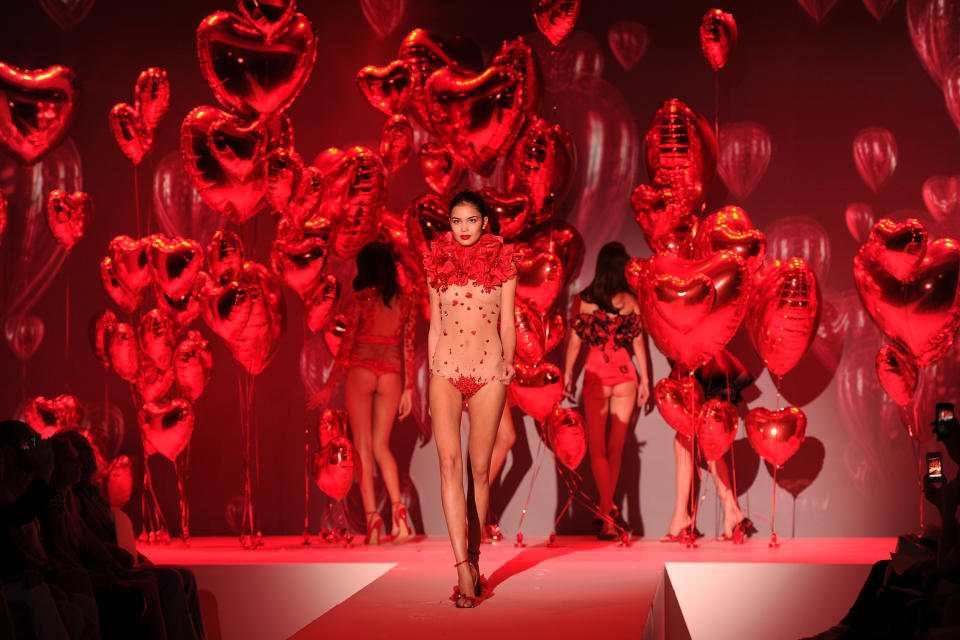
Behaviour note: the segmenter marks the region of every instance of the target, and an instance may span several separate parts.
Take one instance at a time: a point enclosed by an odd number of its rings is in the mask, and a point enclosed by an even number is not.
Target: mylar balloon
[[[576,170],[576,153],[571,135],[558,125],[552,125],[537,117],[529,118],[506,159],[506,179],[504,185],[505,190],[512,193],[523,193],[530,196],[533,216],[532,224],[537,224],[552,217],[556,207],[566,194]]]
[[[550,415],[547,421],[547,432],[550,445],[559,461],[570,470],[576,469],[582,461],[586,453],[587,445],[583,419],[579,412],[573,409],[556,408]]]
[[[141,357],[136,333],[132,326],[122,321],[107,327],[104,334],[105,340],[105,348],[110,364],[121,378],[129,382],[134,382],[139,373]]]
[[[821,281],[825,281],[830,268],[831,251],[829,238],[826,229],[816,219],[806,216],[790,216],[776,219],[766,230],[767,248],[771,259],[786,260],[795,257],[801,258],[810,266]]]
[[[551,42],[556,47],[574,27],[580,12],[580,0],[534,0],[534,18],[538,28]]]
[[[513,239],[528,229],[532,215],[532,208],[530,196],[522,193],[502,193],[490,187],[484,187],[480,192],[497,223],[499,227],[499,232],[493,231],[506,239]]]
[[[83,192],[69,194],[57,189],[50,192],[47,199],[47,221],[53,235],[65,250],[69,251],[83,235],[93,211],[93,203],[89,195]]]
[[[200,271],[204,264],[204,253],[198,242],[191,239],[177,238],[168,238],[160,234],[155,234],[152,238],[147,250],[147,259],[154,282],[168,296],[176,299],[188,294],[192,289]]]
[[[152,309],[142,316],[139,328],[139,336],[142,352],[153,365],[161,369],[168,369],[172,366],[175,343],[174,328],[169,318],[156,309]]]
[[[288,27],[295,13],[296,7],[296,0],[239,0],[238,8],[242,16],[261,32],[266,38],[267,45],[271,44],[274,36]]]
[[[457,188],[467,168],[465,164],[460,160],[444,145],[433,142],[428,142],[420,147],[418,154],[420,167],[425,181],[432,190],[441,195],[451,193]]]
[[[120,279],[118,275],[116,266],[112,258],[107,256],[100,262],[100,271],[101,281],[106,292],[111,299],[122,309],[128,313],[132,313],[139,305],[142,299],[141,293],[133,290],[126,286]]]
[[[343,500],[353,483],[355,471],[353,444],[345,437],[340,436],[331,439],[328,445],[315,453],[312,463],[312,470],[315,481],[322,491],[335,500]]]
[[[754,190],[765,173],[770,162],[772,147],[770,136],[762,125],[752,122],[726,123],[720,127],[718,145],[717,169],[728,188],[738,198],[744,199]]]
[[[74,71],[60,65],[36,70],[25,70],[0,62],[0,104],[5,105],[0,111],[0,148],[19,160],[22,165],[31,165],[58,145],[66,135],[72,122],[78,90]]]
[[[305,312],[307,319],[307,326],[311,332],[316,333],[327,325],[333,313],[340,298],[341,290],[339,282],[334,274],[324,274],[318,285],[313,289],[305,300]]]
[[[790,407],[774,412],[764,408],[751,409],[745,417],[745,426],[749,441],[758,454],[771,464],[778,467],[784,464],[797,450],[805,437],[807,422],[804,412],[796,407]]]
[[[729,402],[713,399],[705,403],[701,408],[697,417],[697,441],[707,461],[715,461],[722,457],[729,449],[735,439],[739,425],[739,418],[735,407]]]
[[[378,150],[388,173],[393,173],[403,166],[408,160],[413,148],[413,130],[407,118],[402,115],[394,115],[386,121],[381,131]]]
[[[356,79],[357,86],[363,96],[371,105],[389,116],[401,114],[405,111],[413,95],[414,85],[413,71],[410,66],[400,60],[395,60],[384,67],[366,66],[358,72]]]
[[[688,376],[680,379],[670,378],[662,378],[654,387],[654,399],[661,414],[665,421],[679,433],[686,436],[693,436],[697,427],[697,418],[704,401],[704,394],[702,388],[694,377]]]
[[[908,29],[915,49],[926,70],[938,85],[943,85],[944,79],[960,56],[960,6],[948,0],[907,0],[907,12]]]
[[[558,256],[563,267],[563,280],[565,285],[578,275],[583,262],[585,247],[583,238],[575,227],[565,222],[554,220],[546,222],[531,230],[526,236],[526,244],[532,251],[542,254],[550,254]]]
[[[171,401],[160,403],[148,402],[140,410],[138,415],[145,455],[149,456],[157,452],[173,462],[189,444],[194,429],[195,415],[191,404],[185,400],[178,398]]]
[[[33,428],[42,438],[47,438],[61,431],[75,430],[79,427],[82,414],[82,408],[77,398],[71,395],[61,395],[55,398],[50,399],[40,396],[28,400],[24,408],[23,420]]]
[[[611,26],[608,35],[608,42],[612,52],[624,70],[629,71],[642,59],[649,45],[649,36],[646,27],[639,22],[621,21]]]
[[[523,78],[525,85],[525,94],[527,117],[535,117],[539,112],[541,107],[543,78],[542,71],[530,45],[522,37],[518,37],[504,42],[499,50],[492,59],[491,64],[502,64],[511,68]]]
[[[697,231],[698,220],[694,211],[702,198],[703,188],[698,182],[678,188],[668,187],[659,187],[643,184],[636,186],[631,195],[631,204],[636,222],[641,228],[648,244],[653,251],[681,255],[688,253],[689,244]]]
[[[106,349],[106,334],[109,328],[116,324],[117,320],[116,316],[111,310],[106,310],[94,314],[88,328],[88,335],[91,348],[98,359],[108,368],[110,364],[109,359]]]
[[[149,152],[153,142],[152,133],[145,127],[139,114],[135,108],[126,103],[118,103],[110,110],[108,118],[110,129],[122,152],[131,160],[134,165],[138,165],[142,160],[145,154]]]
[[[41,318],[30,315],[28,316],[15,316],[8,318],[4,324],[4,334],[8,345],[16,357],[23,362],[32,357],[41,344],[44,334],[44,324]]]
[[[108,247],[108,251],[114,267],[114,273],[123,285],[137,294],[152,282],[152,277],[147,260],[147,248],[150,243],[149,238],[134,239],[125,235],[120,235],[112,239]]]
[[[272,270],[278,275],[303,299],[315,288],[320,281],[328,252],[327,242],[315,236],[277,235],[272,246],[270,257]]]
[[[942,222],[955,216],[960,210],[960,175],[948,176],[936,175],[930,177],[924,182],[922,190],[923,198],[928,210],[937,222]]]
[[[851,204],[846,208],[845,215],[846,226],[850,234],[858,243],[862,244],[868,239],[870,232],[875,222],[873,210],[868,204],[861,202],[856,202]]]
[[[129,457],[125,455],[121,455],[110,463],[105,474],[104,484],[105,496],[112,508],[121,509],[128,503],[132,495],[133,485],[132,463]]]
[[[898,154],[896,141],[891,132],[881,128],[873,127],[864,129],[857,133],[853,143],[853,156],[858,170],[865,183],[875,192],[888,180],[896,168]]]
[[[527,304],[536,312],[546,314],[556,301],[563,284],[563,266],[559,257],[546,251],[525,247],[519,251],[517,261],[517,277],[516,298]]]
[[[885,343],[877,353],[876,361],[877,375],[884,390],[891,399],[902,407],[910,404],[916,390],[918,378],[917,368],[908,355],[891,345]]]
[[[553,364],[544,362],[531,366],[516,362],[516,378],[507,389],[509,401],[512,406],[516,406],[539,422],[545,422],[560,402],[563,396],[562,381],[562,375],[559,368]]]
[[[213,354],[208,342],[198,331],[191,330],[183,340],[177,345],[175,354],[174,365],[178,386],[183,395],[190,401],[196,401],[204,390],[212,374]]]
[[[730,54],[737,44],[738,36],[737,26],[732,14],[714,8],[707,11],[702,18],[699,32],[701,51],[713,70],[717,71],[725,66]]]
[[[523,300],[518,300],[515,306],[515,321],[517,341],[516,346],[516,355],[524,364],[533,365],[537,364],[543,359],[545,342],[545,332],[543,322],[540,315],[532,310]]]
[[[685,184],[701,184],[705,190],[709,185],[716,169],[717,142],[712,128],[703,117],[682,100],[674,98],[664,102],[655,113],[648,128],[644,143],[644,156],[648,174],[657,185],[673,185],[678,177]]]
[[[886,15],[897,1],[898,0],[862,0],[865,6],[878,22],[883,20]]]
[[[170,98],[170,86],[167,73],[164,69],[156,67],[149,67],[139,74],[135,87],[135,98],[134,107],[147,131],[152,133],[168,110]]]
[[[838,0],[798,0],[799,3],[812,18],[818,23],[830,12]]]
[[[762,232],[754,228],[746,212],[742,208],[732,205],[728,205],[704,219],[699,225],[693,244],[693,257],[703,259],[719,251],[731,251],[743,258],[750,273],[755,272],[761,265],[766,254],[766,239]]]
[[[384,38],[394,31],[399,24],[403,16],[406,5],[406,0],[361,0],[361,6],[364,16],[369,24],[380,38]]]
[[[158,368],[149,359],[142,359],[141,368],[135,383],[137,392],[144,403],[156,402],[167,396],[176,379],[174,370],[172,366],[165,368]]]

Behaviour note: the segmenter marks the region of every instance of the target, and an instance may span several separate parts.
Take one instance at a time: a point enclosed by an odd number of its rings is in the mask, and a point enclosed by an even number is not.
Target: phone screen
[[[942,463],[942,458],[940,453],[932,452],[927,454],[927,477],[932,480],[943,480]]]

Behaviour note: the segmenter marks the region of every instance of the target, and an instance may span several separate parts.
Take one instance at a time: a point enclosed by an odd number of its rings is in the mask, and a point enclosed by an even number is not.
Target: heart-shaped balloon
[[[24,165],[31,165],[58,145],[66,136],[73,119],[78,90],[74,71],[60,65],[36,70],[25,70],[0,62],[0,118],[0,147]]]
[[[873,210],[867,203],[859,202],[849,204],[845,211],[845,220],[847,229],[851,235],[857,242],[861,244],[867,241],[871,230],[875,222],[875,218]]]
[[[924,182],[922,190],[924,201],[928,210],[937,222],[942,222],[955,216],[960,210],[960,175],[948,176],[936,175],[930,177]]]
[[[816,335],[821,306],[820,293],[816,277],[808,264],[800,258],[793,258],[787,261],[774,260],[765,264],[756,274],[747,304],[746,329],[754,348],[773,376],[782,376],[799,362]]]
[[[413,94],[414,83],[413,72],[409,66],[401,60],[395,60],[384,67],[366,66],[358,72],[356,79],[357,86],[361,93],[371,106],[390,116],[404,113],[409,104]]]
[[[853,143],[853,156],[859,173],[866,184],[875,192],[887,181],[896,168],[898,152],[895,138],[889,131],[876,127],[864,129],[857,133]]]
[[[207,247],[206,255],[211,277],[215,285],[222,285],[238,278],[241,272],[244,261],[244,248],[240,238],[235,232],[222,230],[216,232]]]
[[[350,149],[332,171],[323,174],[327,183],[324,195],[324,201],[318,213],[324,218],[334,221],[335,225],[331,246],[337,256],[345,260],[354,258],[364,246],[376,238],[383,209],[383,199],[385,195],[385,171],[377,155],[367,148],[358,146]]]
[[[403,214],[404,224],[413,249],[419,256],[429,252],[429,245],[440,235],[450,230],[448,210],[443,200],[435,194],[426,194],[415,199]]]
[[[105,310],[94,314],[88,328],[88,335],[91,348],[98,359],[103,363],[105,367],[109,367],[110,364],[108,355],[106,351],[106,334],[108,329],[112,328],[117,322],[116,314],[109,310]]]
[[[349,426],[348,416],[346,411],[342,410],[325,409],[318,418],[316,429],[316,434],[319,446],[322,449],[328,445],[334,438],[345,436]]]
[[[704,258],[718,251],[732,251],[743,258],[749,272],[754,274],[763,262],[766,252],[766,239],[762,232],[756,229],[743,209],[733,205],[729,205],[707,217],[699,224],[693,244],[693,258]]]
[[[525,115],[526,87],[521,76],[509,66],[500,64],[491,66],[478,75],[469,75],[450,67],[445,67],[433,73],[426,82],[424,96],[429,123],[449,149],[458,155],[472,169],[482,175],[490,175],[498,159],[513,143],[520,131]]]
[[[645,273],[646,265],[646,260],[636,257],[630,257],[625,266],[625,274],[628,285],[635,295],[639,295],[640,285]]]
[[[691,375],[681,379],[671,378],[664,378],[657,382],[654,389],[654,399],[661,415],[668,424],[681,434],[687,436],[693,436],[697,427],[697,417],[704,400],[704,393],[699,383]]]
[[[608,43],[614,55],[624,70],[629,71],[642,59],[649,45],[649,36],[648,31],[644,25],[638,22],[620,21],[612,25],[608,33]]]
[[[539,422],[544,423],[560,402],[563,394],[561,371],[556,365],[544,362],[531,366],[518,362],[515,363],[516,377],[507,388],[509,401]]]
[[[913,399],[917,384],[918,376],[917,368],[908,355],[891,345],[885,343],[877,353],[876,362],[877,375],[884,390],[891,399],[902,407],[907,406]]]
[[[133,463],[127,455],[120,455],[109,464],[105,471],[104,478],[104,487],[105,497],[112,508],[121,509],[128,503],[132,495],[133,487]]]
[[[730,54],[737,44],[738,38],[738,31],[736,23],[732,14],[714,8],[707,11],[702,18],[699,32],[701,51],[713,70],[717,71],[725,66]]]
[[[315,453],[313,459],[311,467],[315,481],[322,491],[335,500],[343,500],[353,483],[355,471],[353,446],[346,437],[339,436],[333,438],[325,447]]]
[[[453,155],[444,145],[433,142],[428,142],[421,146],[418,153],[419,161],[424,180],[431,189],[440,195],[450,193],[457,188],[467,168],[465,164]]]
[[[40,317],[29,315],[27,316],[11,316],[4,324],[4,334],[8,345],[16,357],[23,362],[31,358],[39,347],[44,335],[44,323]]]
[[[328,324],[323,330],[323,341],[330,355],[335,358],[338,356],[340,345],[350,326],[351,319],[342,313],[339,313],[332,317]]]
[[[182,296],[176,298],[168,296],[162,289],[156,286],[154,290],[158,307],[165,315],[169,317],[178,329],[183,329],[193,322],[200,315],[203,291],[210,285],[211,279],[206,272],[200,271],[190,290]]]
[[[516,292],[517,299],[529,305],[533,311],[542,314],[546,314],[556,301],[563,283],[563,266],[560,260],[556,255],[527,247],[520,250],[517,262],[518,271]]]
[[[716,399],[711,399],[702,406],[697,416],[697,441],[707,461],[715,461],[722,457],[730,447],[735,439],[739,425],[739,419],[735,406],[729,402]]]
[[[145,455],[149,456],[158,453],[174,462],[189,444],[194,429],[195,415],[191,404],[186,400],[178,398],[170,401],[161,403],[149,402],[142,407],[138,415]]]
[[[955,3],[941,0],[907,0],[907,15],[908,29],[917,54],[927,71],[937,84],[942,86],[946,77],[954,66],[960,54],[960,8]]]
[[[532,48],[521,36],[510,40],[504,41],[501,47],[491,60],[491,64],[502,64],[511,68],[521,76],[526,86],[525,93],[527,118],[536,117],[540,110],[542,99],[542,88],[543,82],[542,71]]]
[[[202,312],[205,322],[215,333],[227,342],[239,334],[247,323],[251,312],[251,305],[247,289],[239,284],[239,273],[237,278],[220,285],[211,284],[208,288],[204,289],[202,296]]]
[[[220,166],[231,176],[241,183],[245,183],[265,155],[268,136],[266,128],[261,126],[252,126],[239,120],[231,114],[224,113],[211,122],[207,130],[207,146]]]
[[[545,343],[545,332],[543,322],[540,315],[523,302],[518,300],[515,306],[516,346],[516,354],[519,359],[526,364],[531,365],[537,364],[543,359]]]
[[[177,346],[174,358],[174,368],[179,389],[186,398],[193,402],[202,394],[212,374],[213,358],[212,349],[199,331],[191,330]]]
[[[706,362],[720,351],[734,335],[743,317],[749,284],[749,276],[743,259],[732,252],[722,251],[702,260],[689,260],[666,254],[657,254],[648,261],[645,272],[640,284],[641,314],[645,328],[660,350],[668,357],[680,362],[689,369],[694,369]],[[688,316],[675,317],[674,313]]]
[[[380,38],[385,38],[398,26],[402,18],[406,5],[406,0],[361,0],[361,8],[368,23]]]
[[[695,236],[698,221],[693,213],[702,196],[702,188],[697,184],[677,190],[669,187],[658,187],[642,184],[635,188],[631,196],[631,203],[635,219],[642,229],[647,243],[655,252],[684,253],[686,244]]]
[[[413,129],[405,115],[393,115],[386,121],[381,131],[378,148],[382,160],[386,169],[390,173],[394,173],[408,161],[413,149],[414,139]]]
[[[263,138],[262,125],[251,125],[247,130],[231,115],[214,107],[202,106],[194,109],[185,118],[181,127],[180,148],[187,174],[199,194],[210,207],[222,215],[237,223],[243,223],[259,210],[265,196],[262,156],[248,155],[257,153],[263,148],[257,141]],[[238,179],[235,171],[231,172],[221,165],[220,157],[225,157],[234,162],[234,168],[250,166],[254,169],[243,180]],[[222,149],[212,149],[210,132],[216,123],[217,143],[223,145]],[[233,126],[225,126],[232,118]]]
[[[282,214],[286,213],[286,209],[297,189],[304,166],[300,155],[293,151],[285,149],[273,149],[264,160],[264,181],[267,200],[274,212]]]
[[[527,244],[533,251],[549,253],[559,257],[563,266],[563,276],[565,285],[578,275],[583,262],[585,247],[583,237],[577,229],[567,222],[556,220],[551,220],[532,229],[526,237]]]
[[[863,0],[865,6],[878,22],[883,20],[884,18],[896,2],[898,0]]]
[[[830,236],[824,226],[817,220],[809,216],[788,216],[778,218],[765,229],[768,254],[771,258],[782,260],[797,257],[804,259],[813,269],[818,278],[824,280],[829,272],[831,257],[831,247]]]
[[[954,64],[944,78],[942,87],[944,95],[944,100],[948,111],[956,126],[960,129],[960,65]]]
[[[538,28],[550,41],[556,47],[574,27],[580,12],[581,0],[536,0],[533,15]]]
[[[755,451],[769,463],[778,467],[784,464],[798,449],[804,440],[807,423],[807,419],[803,411],[796,407],[790,407],[777,411],[772,411],[762,407],[750,410],[745,417],[745,426],[749,441]]]
[[[189,293],[193,288],[199,273],[204,264],[204,255],[199,243],[191,239],[177,238],[169,238],[161,234],[155,234],[151,239],[147,251],[148,264],[155,283],[170,298],[177,299]]]
[[[140,73],[135,86],[135,100],[134,107],[148,133],[152,133],[166,113],[169,106],[170,96],[170,86],[167,73],[164,69],[156,67],[150,67]]]
[[[576,469],[582,461],[586,453],[587,446],[584,422],[580,413],[573,409],[563,408],[557,408],[550,415],[547,421],[547,432],[550,445],[557,459],[566,467],[571,470]]]
[[[144,403],[156,402],[166,397],[176,379],[175,372],[173,367],[160,368],[154,365],[150,360],[145,358],[141,362],[141,368],[136,380],[135,385],[137,392]]]
[[[100,262],[100,269],[101,281],[106,292],[111,299],[122,309],[128,313],[132,313],[139,305],[142,299],[142,295],[138,292],[132,290],[123,283],[117,273],[116,265],[111,257],[107,256]]]
[[[909,354],[921,367],[925,367],[943,356],[952,344],[960,321],[960,281],[960,244],[947,237],[928,244],[922,258],[903,279],[891,272],[883,261],[875,257],[878,252],[873,236],[870,241],[859,250],[854,260],[854,276],[858,292],[866,310],[884,333],[900,348]],[[915,219],[908,223],[920,224]]]
[[[139,329],[139,336],[142,352],[155,367],[162,369],[169,369],[172,364],[175,345],[174,328],[172,323],[168,317],[155,308],[147,312],[141,319]]]
[[[513,239],[525,231],[530,224],[532,217],[532,209],[530,196],[522,193],[503,193],[491,187],[484,187],[480,193],[500,227],[499,234],[506,239]]]
[[[576,170],[576,155],[573,140],[569,133],[558,125],[553,125],[535,116],[528,119],[522,131],[507,156],[504,189],[509,192],[526,194],[530,196],[533,213],[532,223],[536,224],[551,218],[557,205],[567,193]]]
[[[327,326],[340,298],[341,288],[336,276],[332,274],[325,274],[321,278],[319,283],[305,300],[305,313],[307,317],[307,326],[311,332],[316,333]]]
[[[548,354],[561,344],[566,334],[566,319],[563,314],[555,313],[548,316],[544,319],[545,339],[544,354]]]
[[[799,3],[810,16],[818,23],[830,12],[838,0],[798,0]]]
[[[320,281],[328,252],[328,245],[324,240],[315,236],[305,236],[297,237],[296,235],[282,236],[278,234],[273,243],[270,256],[272,270],[303,299]]]
[[[69,251],[83,235],[93,211],[93,202],[89,195],[79,191],[69,195],[57,188],[49,193],[47,200],[47,221],[53,235],[63,248]]]
[[[42,438],[48,438],[59,432],[74,430],[79,427],[82,413],[81,406],[77,398],[71,395],[61,395],[55,398],[50,399],[40,396],[33,398],[27,402],[24,408],[24,419]]]
[[[44,11],[61,29],[66,31],[71,29],[82,21],[93,7],[95,0],[39,0],[39,4]]]
[[[135,166],[139,164],[152,147],[153,139],[151,132],[146,128],[137,110],[127,103],[118,103],[110,110],[108,118],[110,130],[122,152],[130,159]]]
[[[644,157],[648,174],[655,186],[669,186],[675,189],[682,185],[695,185],[706,189],[710,184],[716,169],[717,143],[713,128],[705,118],[682,100],[674,98],[665,101],[655,113],[648,128],[644,141]]]
[[[248,21],[231,12],[221,11],[206,17],[197,29],[198,56],[201,72],[219,102],[225,107],[234,111],[254,115],[262,122],[286,110],[299,94],[309,77],[316,58],[316,40],[313,29],[308,19],[300,13],[293,14],[286,29],[272,35],[271,41]]]
[[[867,242],[860,248],[864,253],[864,258],[882,263],[883,267],[897,278],[907,279],[924,257],[927,245],[927,230],[918,220],[911,218],[901,223],[885,218],[877,222],[871,230]]]
[[[296,7],[296,0],[239,0],[238,9],[241,15],[265,36],[267,45],[271,44],[274,36],[288,27],[295,13]]]
[[[105,334],[105,347],[109,363],[121,378],[129,382],[134,382],[139,374],[141,357],[136,332],[129,323],[119,322],[107,327]]]
[[[741,199],[746,198],[757,186],[768,168],[772,152],[772,143],[768,131],[761,125],[754,122],[737,122],[724,124],[719,130],[717,169],[728,188],[735,196]]]
[[[133,292],[140,292],[152,282],[152,277],[147,260],[147,248],[150,240],[144,238],[134,239],[125,235],[120,235],[112,239],[108,247],[108,251],[114,266],[114,272],[121,283]]]

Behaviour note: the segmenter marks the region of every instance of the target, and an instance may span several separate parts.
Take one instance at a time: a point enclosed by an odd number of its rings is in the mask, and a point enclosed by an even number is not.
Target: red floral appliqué
[[[430,286],[441,292],[451,286],[465,286],[471,281],[480,286],[484,292],[488,292],[516,275],[516,260],[513,246],[504,244],[501,237],[490,234],[483,234],[478,241],[469,247],[465,247],[454,240],[452,232],[447,232],[438,238],[431,246],[430,252],[423,255],[423,262]]]

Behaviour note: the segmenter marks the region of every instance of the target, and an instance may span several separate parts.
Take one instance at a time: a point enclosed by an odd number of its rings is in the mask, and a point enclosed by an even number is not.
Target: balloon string
[[[136,221],[137,237],[139,238],[143,237],[141,228],[141,214],[139,200],[139,190],[137,166],[133,165],[133,184],[135,208]]]
[[[537,466],[531,477],[531,481],[527,496],[523,507],[521,511],[521,516],[517,527],[518,535],[519,537],[522,533],[522,527],[532,495],[534,485],[543,463],[543,438],[539,439],[537,454]]]
[[[715,120],[714,124],[716,141],[719,145],[719,104],[720,90],[719,71],[715,71],[714,77],[715,77],[714,89],[715,105]]]
[[[66,273],[65,315],[65,368],[68,373],[68,376],[65,382],[65,386],[69,391],[69,373],[70,369],[69,365],[70,337],[70,272],[68,263]]]
[[[770,525],[771,527],[772,539],[775,543],[776,539],[775,522],[776,502],[777,474],[778,466],[774,464],[773,479],[773,486],[772,509]]]
[[[181,537],[185,542],[189,537],[189,507],[186,496],[186,488],[188,469],[190,445],[188,444],[184,451],[175,463],[175,470],[177,478],[177,482],[181,520]]]
[[[310,458],[309,454],[310,444],[309,440],[310,426],[309,419],[305,413],[304,422],[304,520],[303,541],[304,545],[309,543],[309,524],[310,512],[309,508],[310,500]],[[305,350],[307,337],[306,314],[303,314],[301,325],[302,331],[303,347]]]
[[[261,470],[260,459],[259,436],[259,426],[254,409],[254,400],[255,376],[250,373],[249,380],[249,389],[248,387],[249,399],[248,403],[249,409],[249,416],[253,438],[254,456],[254,471],[255,485],[259,491],[261,483]],[[258,518],[255,518],[255,531],[258,539],[260,535],[260,528],[259,513],[257,513]],[[251,516],[253,516],[252,501],[251,502]]]

